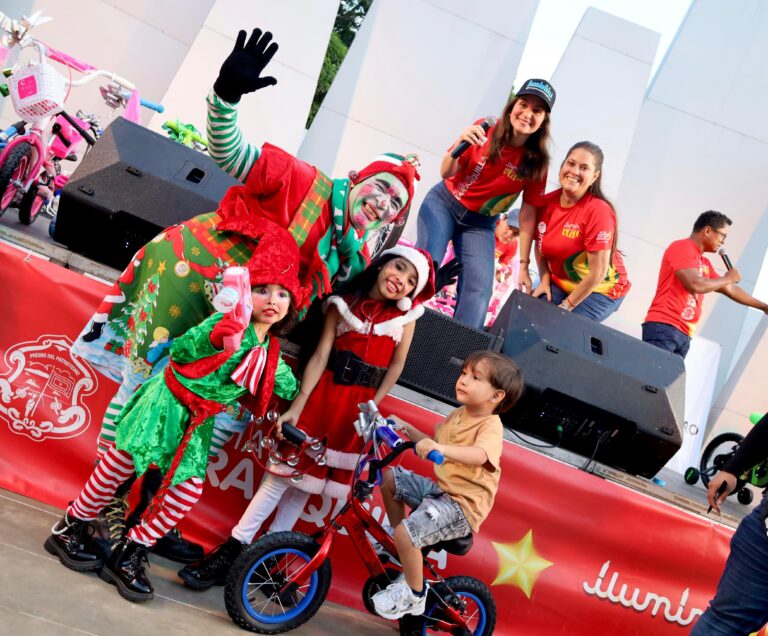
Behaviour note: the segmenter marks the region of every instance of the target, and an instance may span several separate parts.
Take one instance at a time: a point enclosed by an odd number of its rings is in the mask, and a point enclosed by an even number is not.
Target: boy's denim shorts
[[[467,520],[459,504],[452,498],[441,490],[433,480],[397,466],[391,469],[395,482],[395,500],[405,502],[412,510],[411,515],[402,521],[414,545],[419,548],[430,546],[442,541],[464,537],[472,532]]]

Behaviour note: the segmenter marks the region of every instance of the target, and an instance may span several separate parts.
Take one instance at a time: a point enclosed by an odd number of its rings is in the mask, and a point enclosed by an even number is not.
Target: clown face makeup
[[[356,229],[366,231],[375,229],[392,221],[408,202],[408,192],[399,178],[387,173],[380,173],[362,180],[351,188],[348,200],[349,217],[352,224]]]

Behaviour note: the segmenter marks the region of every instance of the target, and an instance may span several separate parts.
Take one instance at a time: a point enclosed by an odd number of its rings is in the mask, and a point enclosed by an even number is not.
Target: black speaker
[[[529,434],[553,444],[633,474],[652,478],[682,445],[682,424],[684,420],[685,368],[682,358],[583,317],[565,312],[542,300],[515,291],[494,325],[494,332],[504,338],[503,353],[513,359],[523,370],[526,389],[520,402],[501,418],[506,427]]]
[[[227,189],[238,182],[218,167],[210,157],[120,117],[114,120],[75,170],[61,194],[54,233],[55,240],[66,245],[72,250],[118,269],[123,269],[137,250],[165,228],[202,213],[215,210]]]
[[[463,360],[471,353],[479,350],[500,351],[502,339],[486,332],[469,327],[437,311],[426,309],[424,315],[417,320],[413,338],[406,362],[398,383],[428,395],[454,404],[458,404],[455,398],[455,385],[463,366]]]

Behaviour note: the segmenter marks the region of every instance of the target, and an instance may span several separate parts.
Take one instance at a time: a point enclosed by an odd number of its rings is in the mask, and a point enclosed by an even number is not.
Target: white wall
[[[593,8],[588,8],[569,43],[552,77],[552,83],[558,94],[552,117],[552,158],[547,190],[559,188],[558,169],[571,145],[579,141],[588,140],[598,144],[603,150],[605,157],[602,182],[606,195],[613,200],[618,191],[643,98],[645,94],[660,37],[658,33]]]
[[[167,114],[154,117],[151,128],[158,129],[169,115],[194,124],[204,132],[206,108],[204,98],[218,74],[220,66],[232,49],[239,29],[245,29],[249,34],[254,27],[271,31],[280,48],[264,74],[276,76],[278,84],[242,98],[238,121],[246,139],[257,144],[268,141],[296,154],[304,136],[306,119],[309,112],[338,7],[338,0],[294,0],[288,2],[217,0],[193,41],[185,58],[163,98]]]
[[[47,44],[94,66],[114,71],[137,85],[142,96],[153,101],[160,101],[215,0],[165,0],[161,2],[146,0],[117,1],[95,0],[69,0],[62,2],[35,0],[31,2],[0,0],[0,10],[13,18],[40,10],[55,19],[35,29],[33,35]],[[66,107],[73,112],[80,108],[100,115],[104,125],[111,111],[103,103],[98,91],[99,79],[85,86],[72,89]],[[3,99],[0,114],[3,125],[19,119],[13,111],[10,99]],[[143,122],[148,122],[151,116],[150,111],[143,110]],[[26,50],[21,59],[34,57],[31,50]],[[56,67],[66,73],[66,68]]]
[[[766,368],[766,360],[768,360],[768,340],[765,336],[768,329],[768,317],[763,316],[758,323],[744,351],[736,362],[711,411],[707,431],[707,438],[722,432],[736,431],[746,435],[752,426],[748,420],[750,413],[768,413],[768,393],[765,388]]]
[[[333,177],[345,176],[350,169],[361,168],[380,152],[419,153],[422,163],[422,179],[414,201],[415,211],[426,193],[439,179],[439,162],[445,150],[465,127],[478,118],[499,113],[506,102],[538,2],[534,0],[487,0],[481,5],[453,0],[375,0],[300,150],[300,156]],[[416,214],[412,214],[405,231],[406,236],[414,239]]]
[[[752,291],[768,245],[767,233],[758,231],[768,200],[768,182],[765,178],[765,168],[768,163],[768,124],[764,106],[768,99],[768,76],[765,72],[765,61],[768,57],[768,4],[759,0],[695,0],[653,82],[644,101],[617,200],[622,224],[621,244],[633,286],[619,313],[637,332],[654,294],[661,254],[671,241],[688,236],[698,214],[709,209],[721,210],[734,220],[727,242],[732,258],[742,272],[744,289]],[[722,356],[716,391],[722,386],[734,356],[748,310],[715,293],[706,296],[699,334],[722,345]],[[755,377],[766,377],[768,361],[765,357]],[[719,257],[711,258],[718,269],[722,267]]]
[[[268,0],[167,0],[158,3],[147,0],[69,0],[65,2],[0,0],[0,11],[15,17],[42,9],[55,20],[35,29],[34,35],[48,44],[95,66],[112,70],[135,83],[143,97],[164,104],[166,112],[158,115],[142,108],[142,121],[158,131],[165,120],[178,118],[205,131],[205,97],[217,76],[219,67],[232,48],[239,28],[249,31],[256,26],[272,31],[280,48],[267,71],[278,79],[278,85],[243,98],[243,108],[239,121],[247,139],[259,143],[268,140],[292,152],[298,149],[338,6],[338,0],[292,0],[288,2],[272,2]],[[84,109],[99,114],[105,126],[111,112],[103,103],[98,93],[99,80],[86,86],[73,89],[67,101],[68,110]],[[17,120],[9,99],[3,99],[0,120],[4,126]],[[32,56],[28,50],[22,59]]]

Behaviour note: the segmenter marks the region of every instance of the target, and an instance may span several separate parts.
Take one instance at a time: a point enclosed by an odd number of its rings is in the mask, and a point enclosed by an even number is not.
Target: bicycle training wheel
[[[700,477],[705,487],[708,486],[710,478],[714,476],[732,456],[745,436],[735,432],[727,432],[714,437],[703,451],[700,464]],[[744,482],[740,479],[734,492],[739,490]]]
[[[273,634],[292,630],[309,620],[318,610],[324,601],[329,590],[331,578],[331,565],[327,558],[305,584],[281,591],[290,575],[309,562],[319,547],[313,539],[301,533],[293,532],[279,532],[266,535],[244,550],[232,566],[225,587],[225,603],[228,614],[239,627],[256,633]]]

